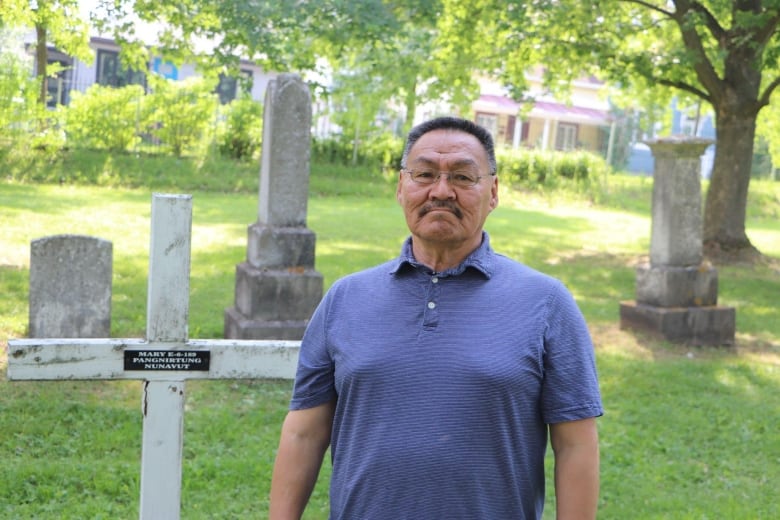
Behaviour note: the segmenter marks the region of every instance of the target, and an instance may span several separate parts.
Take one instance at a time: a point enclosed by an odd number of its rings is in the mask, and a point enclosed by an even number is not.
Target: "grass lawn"
[[[595,199],[563,193],[530,193],[502,188],[500,205],[487,224],[495,249],[562,279],[574,293],[590,325],[596,348],[606,415],[599,420],[602,457],[600,519],[751,519],[780,517],[777,484],[780,480],[780,264],[720,267],[720,303],[737,307],[738,346],[731,348],[692,348],[672,345],[618,329],[618,302],[634,297],[634,266],[648,253],[651,180],[614,175]],[[33,238],[60,233],[91,234],[114,242],[112,337],[142,337],[144,332],[151,190],[135,187],[4,183],[0,183],[0,440],[0,518],[137,518],[141,435],[140,382],[6,382],[6,340],[26,334],[29,243]],[[182,519],[264,518],[272,463],[291,385],[283,381],[200,381],[187,383]],[[328,287],[336,278],[395,256],[407,231],[390,182],[380,175],[361,180],[320,169],[313,173],[308,225],[317,235],[317,266]],[[256,189],[199,191],[196,183],[185,190],[194,194],[191,282],[190,338],[222,337],[223,310],[232,304],[235,266],[246,254],[246,226],[257,219]],[[780,259],[780,183],[753,182],[747,232],[761,251]],[[327,519],[327,464],[305,518]],[[546,518],[553,518],[553,497],[549,497]],[[159,185],[153,190],[176,191],[176,186]]]

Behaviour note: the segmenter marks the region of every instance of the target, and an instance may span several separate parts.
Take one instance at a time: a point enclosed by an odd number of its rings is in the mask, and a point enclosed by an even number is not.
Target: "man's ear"
[[[499,202],[498,189],[498,177],[496,174],[493,179],[493,182],[491,186],[491,201],[490,205],[491,211],[497,207]]]

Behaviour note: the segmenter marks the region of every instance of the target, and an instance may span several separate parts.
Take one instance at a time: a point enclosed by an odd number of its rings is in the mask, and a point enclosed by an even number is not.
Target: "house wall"
[[[572,123],[576,128],[576,144],[575,149],[582,149],[594,151],[602,151],[604,146],[604,132],[600,126],[596,126]],[[544,140],[544,136],[546,120],[539,118],[530,118],[527,122],[527,130],[523,132],[527,137],[521,141],[523,146],[531,148],[542,148]],[[547,120],[548,129],[547,144],[547,149],[556,149],[556,144],[559,131],[559,124],[562,122]]]
[[[605,134],[599,126],[581,126],[579,129],[578,138],[578,142],[581,143],[580,148],[584,149],[603,152],[605,148],[604,137]]]
[[[83,92],[97,82],[97,57],[100,50],[119,52],[121,48],[111,40],[102,38],[91,38],[90,46],[94,51],[93,58],[88,64],[76,59],[72,60],[72,69],[67,79],[70,91],[78,91]],[[147,71],[160,74],[173,80],[183,80],[200,74],[194,64],[185,64],[178,66],[154,56],[150,61]],[[266,89],[269,81],[278,74],[267,72],[252,62],[242,60],[240,64],[241,71],[252,74],[252,87],[250,92],[253,99],[263,102]]]

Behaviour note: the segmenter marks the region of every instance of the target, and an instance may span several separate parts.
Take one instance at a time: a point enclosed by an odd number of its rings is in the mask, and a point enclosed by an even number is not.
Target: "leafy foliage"
[[[368,137],[356,153],[351,141],[348,137],[338,136],[322,139],[314,139],[312,145],[312,152],[313,160],[330,164],[348,166],[365,166],[381,170],[398,168],[403,150],[403,140],[388,133]]]
[[[25,133],[29,130],[29,125],[34,124],[37,118],[37,111],[35,105],[36,95],[36,86],[29,73],[32,63],[28,56],[20,51],[23,47],[20,33],[9,30],[0,30],[0,125],[4,130],[6,139]]]
[[[130,85],[120,88],[110,87],[94,84],[84,93],[73,91],[71,101],[66,111],[66,129],[68,138],[74,145],[116,151],[124,151],[135,147],[140,141],[140,130],[144,125],[144,117],[146,100],[143,87],[139,85]]]
[[[65,108],[67,133],[72,145],[115,151],[124,151],[137,148],[143,140],[165,148],[176,156],[180,156],[198,145],[216,122],[217,98],[213,91],[213,84],[200,78],[176,82],[152,75],[149,79],[153,91],[147,95],[141,85],[129,85],[119,88],[97,85],[91,86],[85,93],[73,92],[71,104]]]
[[[263,119],[263,105],[255,101],[248,95],[243,95],[228,104],[225,109],[223,123],[218,136],[218,144],[220,152],[223,156],[241,160],[253,158],[260,150],[262,143]]]
[[[0,154],[36,150],[48,155],[55,155],[65,142],[59,123],[59,113],[48,111],[42,104],[38,103],[38,83],[30,76],[31,60],[23,51],[21,31],[0,28],[0,126],[3,130],[0,140]]]
[[[89,61],[92,53],[89,47],[88,24],[78,15],[79,0],[38,0],[34,2],[23,0],[4,0],[0,4],[0,27],[23,28],[28,29],[34,26],[36,37],[35,47],[36,61],[36,76],[38,80],[38,100],[44,105],[48,96],[47,87],[48,78],[59,72],[59,67],[48,63],[48,46],[53,45],[63,51],[84,61]]]
[[[195,77],[180,81],[173,81],[157,76],[149,77],[152,92],[148,97],[146,106],[148,123],[147,130],[152,139],[157,139],[175,155],[179,156],[202,140],[209,128],[209,124],[213,121],[218,101],[214,91],[215,84],[204,79]]]
[[[771,158],[772,167],[776,169],[780,168],[780,104],[774,102],[764,109],[759,116],[758,123],[758,133],[766,139],[766,145]]]
[[[589,152],[576,151],[570,152],[556,152],[533,150],[502,149],[497,150],[497,161],[499,165],[499,175],[507,182],[527,188],[534,189],[545,186],[554,186],[560,183],[570,183],[586,185],[601,182],[611,171],[604,159]]]

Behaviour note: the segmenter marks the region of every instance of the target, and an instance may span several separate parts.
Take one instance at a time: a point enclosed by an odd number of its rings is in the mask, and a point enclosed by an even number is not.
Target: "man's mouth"
[[[419,211],[419,217],[421,218],[433,211],[441,210],[445,210],[450,212],[455,215],[457,219],[462,219],[463,215],[461,210],[453,203],[449,201],[435,201],[425,204]]]

